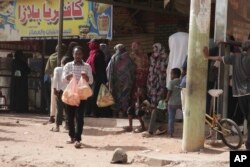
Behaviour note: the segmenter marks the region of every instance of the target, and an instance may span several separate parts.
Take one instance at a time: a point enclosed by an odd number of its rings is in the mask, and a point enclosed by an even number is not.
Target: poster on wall
[[[248,37],[250,34],[250,0],[228,0],[228,10],[227,29],[227,34],[233,35],[236,40],[241,42],[248,39]]]
[[[0,2],[0,41],[16,41],[24,39],[57,39],[59,31],[59,1],[51,0],[13,0],[6,2]],[[108,39],[112,39],[112,21],[113,9],[112,5],[111,5],[83,0],[64,0],[63,21],[63,38],[69,38],[88,39],[97,38]]]
[[[0,41],[5,41],[20,40],[18,31],[17,30],[15,26],[15,23],[16,19],[15,14],[16,0],[11,0],[7,1],[0,1]]]

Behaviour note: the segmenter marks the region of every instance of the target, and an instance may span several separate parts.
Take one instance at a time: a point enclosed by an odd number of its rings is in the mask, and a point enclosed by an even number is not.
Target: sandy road
[[[159,164],[167,166],[212,166],[229,166],[229,149],[223,145],[219,145],[216,147],[212,147],[206,144],[204,149],[199,152],[191,153],[182,153],[181,146],[182,124],[177,122],[176,138],[169,138],[165,135],[157,136],[150,138],[142,138],[141,134],[133,133],[123,133],[121,127],[128,123],[126,119],[89,118],[85,118],[85,123],[82,142],[83,144],[81,149],[75,149],[73,145],[65,144],[68,136],[62,127],[60,132],[51,132],[52,124],[42,124],[49,118],[39,115],[26,115],[0,114],[0,167],[7,167],[21,166],[28,167],[105,167],[122,166],[115,164],[110,164],[114,148],[120,147],[127,151],[129,161],[133,161],[133,163],[125,165],[135,167],[150,166]],[[163,159],[169,159],[165,161],[159,161]]]

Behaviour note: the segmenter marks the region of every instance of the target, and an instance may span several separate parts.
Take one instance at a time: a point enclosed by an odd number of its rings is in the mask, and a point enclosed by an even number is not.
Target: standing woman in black
[[[98,94],[101,84],[106,84],[107,82],[106,69],[105,56],[103,52],[100,49],[99,43],[94,39],[93,39],[89,42],[88,43],[89,51],[89,56],[86,62],[91,66],[92,70],[93,78],[94,78],[94,82],[92,86],[93,92],[93,96],[88,99],[88,103],[87,112],[89,114],[91,114],[96,117],[112,117],[112,111],[108,108],[110,107],[99,108],[96,104]]]
[[[18,50],[19,51],[16,51],[14,55],[14,59],[12,62],[12,71],[10,95],[10,107],[12,111],[19,113],[28,111],[28,74],[30,73],[30,69],[28,66],[22,51]]]

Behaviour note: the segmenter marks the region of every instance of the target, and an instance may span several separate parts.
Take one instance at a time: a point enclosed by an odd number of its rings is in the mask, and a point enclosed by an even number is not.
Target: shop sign
[[[0,15],[0,40],[2,41],[19,40],[29,38],[37,39],[41,39],[45,38],[50,39],[57,38],[59,31],[59,1],[51,0],[15,0],[11,1],[5,2],[0,2],[0,8],[4,8],[6,10],[1,10]],[[64,0],[63,23],[63,38],[80,38],[88,39],[95,38],[112,39],[112,15],[113,9],[112,5],[111,5],[83,0]]]

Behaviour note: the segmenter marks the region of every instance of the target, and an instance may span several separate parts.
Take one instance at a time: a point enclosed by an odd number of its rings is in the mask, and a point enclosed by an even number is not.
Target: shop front
[[[0,110],[9,110],[15,106],[15,104],[22,103],[26,103],[27,100],[27,109],[33,111],[37,111],[41,110],[42,88],[43,64],[42,47],[42,43],[38,41],[17,41],[15,42],[0,42],[0,90],[1,94],[0,101]],[[22,55],[21,60],[27,64],[30,70],[26,80],[21,79],[22,73],[16,69],[20,67],[14,66],[14,57],[17,51],[22,51]],[[24,91],[28,92],[26,93],[27,98],[22,94],[18,94],[18,92],[22,92]],[[21,98],[17,99],[18,96],[21,96]],[[23,83],[27,83],[27,87]],[[24,102],[21,100],[25,100]]]
[[[28,65],[30,72],[28,75],[28,111],[44,112],[45,109],[44,104],[43,92],[44,82],[44,70],[46,63],[46,61],[50,54],[54,52],[59,34],[59,1],[49,0],[8,0],[0,2],[0,110],[9,110],[11,107],[11,95],[13,91],[11,87],[13,76],[13,68],[12,64],[14,59],[13,56],[18,49],[24,53],[22,59]],[[64,0],[63,17],[63,42],[67,45],[72,41],[76,41],[82,44],[86,43],[88,39],[94,38],[112,40],[112,24],[113,6],[101,3],[91,2],[84,0]],[[18,92],[17,90],[16,96],[18,96]]]

